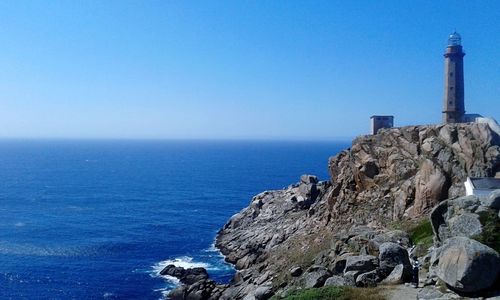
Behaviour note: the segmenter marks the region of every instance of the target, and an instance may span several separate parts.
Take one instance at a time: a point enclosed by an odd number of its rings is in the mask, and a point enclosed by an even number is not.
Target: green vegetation
[[[484,212],[480,214],[480,221],[483,226],[482,233],[472,237],[476,240],[492,248],[498,252],[500,252],[500,223],[497,214],[492,210],[490,211]]]
[[[430,247],[432,245],[433,241],[433,233],[432,226],[428,218],[424,219],[419,223],[415,226],[409,229],[408,232],[412,241],[415,245],[419,245],[419,244],[423,245],[426,249]]]
[[[384,300],[385,298],[380,294],[380,290],[376,288],[365,288],[343,287],[336,286],[334,287],[328,287],[299,290],[291,293],[282,299],[291,300],[319,300],[323,299],[340,300]],[[281,299],[275,296],[271,300]]]

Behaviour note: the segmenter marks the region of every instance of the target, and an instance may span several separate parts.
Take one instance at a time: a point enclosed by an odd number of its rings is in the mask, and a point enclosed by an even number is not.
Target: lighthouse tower
[[[465,54],[462,50],[461,41],[461,37],[456,31],[448,37],[448,45],[444,54],[445,60],[445,80],[444,89],[443,112],[443,123],[456,123],[464,121],[465,108],[464,103],[464,83],[463,62],[463,58]]]

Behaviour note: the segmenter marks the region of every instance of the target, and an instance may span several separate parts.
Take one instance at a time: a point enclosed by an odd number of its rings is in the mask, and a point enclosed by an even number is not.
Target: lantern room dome
[[[460,34],[455,31],[451,34],[449,35],[448,40],[448,46],[460,46],[461,44],[461,38]]]

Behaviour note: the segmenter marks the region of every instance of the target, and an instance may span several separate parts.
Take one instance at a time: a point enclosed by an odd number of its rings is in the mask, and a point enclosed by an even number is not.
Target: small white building
[[[474,178],[467,177],[466,183],[464,183],[466,191],[466,195],[477,195],[475,196],[487,195],[491,192],[495,190],[500,189],[500,178],[488,177],[480,177]]]

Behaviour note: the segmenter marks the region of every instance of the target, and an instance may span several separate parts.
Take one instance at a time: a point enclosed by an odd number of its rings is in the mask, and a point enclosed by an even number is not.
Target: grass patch
[[[293,292],[281,299],[292,300],[319,300],[323,299],[342,300],[384,300],[385,298],[380,294],[380,290],[376,288],[364,288],[344,287],[337,286],[333,287],[329,287],[306,289]],[[280,299],[281,298],[273,297],[272,300]]]
[[[276,267],[276,270],[278,275],[273,281],[273,286],[278,287],[292,279],[289,271],[291,267],[301,267],[304,271],[313,264],[314,260],[319,253],[326,249],[330,249],[331,239],[326,231],[305,237],[291,237],[288,242],[288,247],[279,249],[274,253],[273,260],[280,262]]]
[[[474,239],[492,248],[498,252],[500,252],[500,223],[497,216],[496,212],[492,211],[488,211],[480,214],[480,221],[483,226],[481,234],[471,237]]]
[[[415,226],[409,229],[408,232],[412,241],[415,245],[420,245],[418,244],[424,245],[426,249],[433,245],[433,233],[432,226],[429,219],[428,221],[427,217],[426,219],[424,219],[419,223]]]

